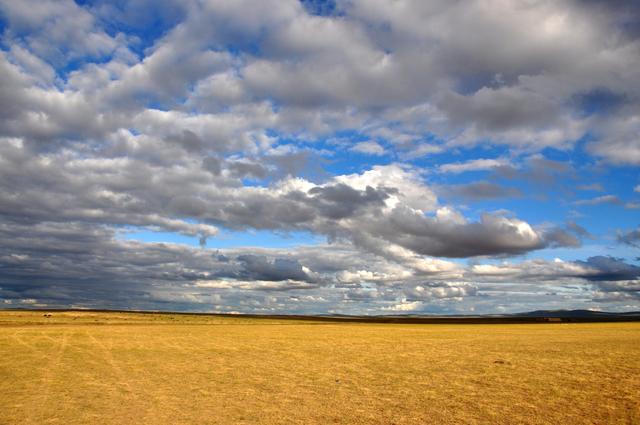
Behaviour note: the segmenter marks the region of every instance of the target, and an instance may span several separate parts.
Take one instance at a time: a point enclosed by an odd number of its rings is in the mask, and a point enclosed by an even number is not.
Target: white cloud
[[[457,174],[470,171],[478,171],[489,170],[497,167],[511,165],[506,159],[497,158],[499,159],[474,159],[463,162],[443,164],[438,167],[439,171],[443,173],[450,173]]]
[[[366,190],[366,186],[377,187],[387,187],[397,189],[397,193],[392,193],[385,202],[388,208],[392,208],[400,203],[403,203],[412,208],[425,212],[435,210],[437,203],[437,199],[433,191],[422,182],[420,177],[415,171],[407,170],[396,164],[392,164],[387,166],[375,166],[371,169],[359,174],[354,174],[334,177],[337,182],[347,184],[359,190]]]
[[[414,311],[420,309],[424,304],[420,301],[410,301],[412,302],[403,301],[403,302],[387,307],[383,307],[382,310],[400,312]]]
[[[626,209],[640,209],[640,203],[638,202],[628,202],[624,205]]]
[[[579,200],[574,202],[575,205],[589,205],[612,204],[621,204],[622,202],[618,196],[612,195],[604,195],[590,199]]]
[[[380,156],[385,154],[386,152],[383,146],[378,143],[374,141],[366,141],[357,143],[349,149],[352,151],[365,154],[372,155]]]
[[[485,213],[438,199],[433,188],[446,187],[453,174],[500,168],[507,175],[552,186],[555,174],[585,173],[586,166],[547,160],[539,153],[550,146],[570,158],[576,141],[590,134],[585,150],[603,167],[640,164],[640,44],[636,32],[619,22],[636,19],[635,10],[619,7],[618,2],[543,2],[489,0],[464,2],[356,0],[339,4],[336,16],[312,16],[298,0],[183,2],[178,4],[80,5],[72,1],[0,0],[0,12],[5,20],[0,69],[0,234],[7,243],[0,247],[0,270],[13,270],[0,289],[4,301],[41,300],[57,285],[62,294],[43,301],[95,302],[97,296],[125,305],[135,293],[141,306],[205,304],[214,301],[227,311],[272,311],[310,302],[360,306],[370,301],[374,312],[423,310],[444,299],[463,303],[478,294],[498,297],[534,291],[536,300],[553,304],[554,297],[530,288],[536,283],[567,282],[582,284],[580,290],[564,289],[575,299],[593,301],[586,294],[594,285],[605,300],[637,298],[634,269],[606,257],[580,263],[528,260],[520,262],[482,263],[484,257],[518,255],[550,247],[579,245],[577,237],[553,225],[532,223],[505,212]],[[190,235],[214,246],[221,229],[286,233],[305,232],[327,238],[332,244],[279,250],[256,247],[220,252],[172,243],[154,244],[118,239],[130,228]],[[463,183],[483,201],[524,194],[513,186],[510,191],[492,180]],[[635,210],[639,203],[610,194],[576,201],[572,205],[620,204]],[[347,150],[370,155],[371,163],[343,164],[338,154]],[[143,26],[157,18],[164,24],[156,39]],[[469,267],[447,258],[480,257],[479,263]],[[603,279],[620,275],[632,283],[603,284]],[[636,244],[634,231],[620,236],[621,243]],[[386,163],[389,156],[415,165]],[[52,283],[32,283],[45,274]],[[135,29],[129,34],[118,32],[118,28]]]

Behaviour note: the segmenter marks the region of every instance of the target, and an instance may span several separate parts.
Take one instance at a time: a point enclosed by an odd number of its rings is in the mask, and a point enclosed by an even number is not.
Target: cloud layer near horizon
[[[392,312],[487,312],[569,307],[623,309],[640,308],[639,275],[632,253],[638,248],[637,224],[629,213],[638,208],[637,171],[640,161],[640,9],[632,2],[566,1],[434,1],[254,2],[234,1],[90,2],[0,1],[3,29],[0,56],[0,230],[0,301],[7,306],[33,305],[156,308],[190,310],[371,313]],[[314,236],[285,250],[266,240],[219,249],[218,244],[227,233],[263,232],[283,239],[297,233]],[[163,243],[131,240],[131,231],[168,235]],[[618,228],[592,231],[614,208],[618,217]],[[581,259],[561,260],[555,256],[581,247],[588,242]],[[196,246],[179,244],[180,236],[197,240]]]

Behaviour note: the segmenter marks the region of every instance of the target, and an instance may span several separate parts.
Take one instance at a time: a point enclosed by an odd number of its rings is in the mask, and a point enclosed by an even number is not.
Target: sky
[[[0,0],[0,308],[93,308],[275,314],[492,314],[548,309],[640,310],[640,7],[635,0],[346,0],[342,1],[248,0]]]

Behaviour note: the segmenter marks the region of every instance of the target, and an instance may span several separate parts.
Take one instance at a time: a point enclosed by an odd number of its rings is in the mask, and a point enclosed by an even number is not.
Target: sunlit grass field
[[[640,424],[640,323],[447,325],[341,323],[161,314],[53,312],[49,318],[42,312],[13,312],[0,312],[0,424],[327,424]]]

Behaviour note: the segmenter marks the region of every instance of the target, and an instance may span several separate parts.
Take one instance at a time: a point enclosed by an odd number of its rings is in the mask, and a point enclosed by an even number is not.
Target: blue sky
[[[495,313],[542,309],[579,308],[619,311],[640,309],[640,172],[640,10],[633,1],[502,2],[498,1],[221,1],[0,1],[0,237],[0,306],[85,307],[264,313],[421,314]]]

